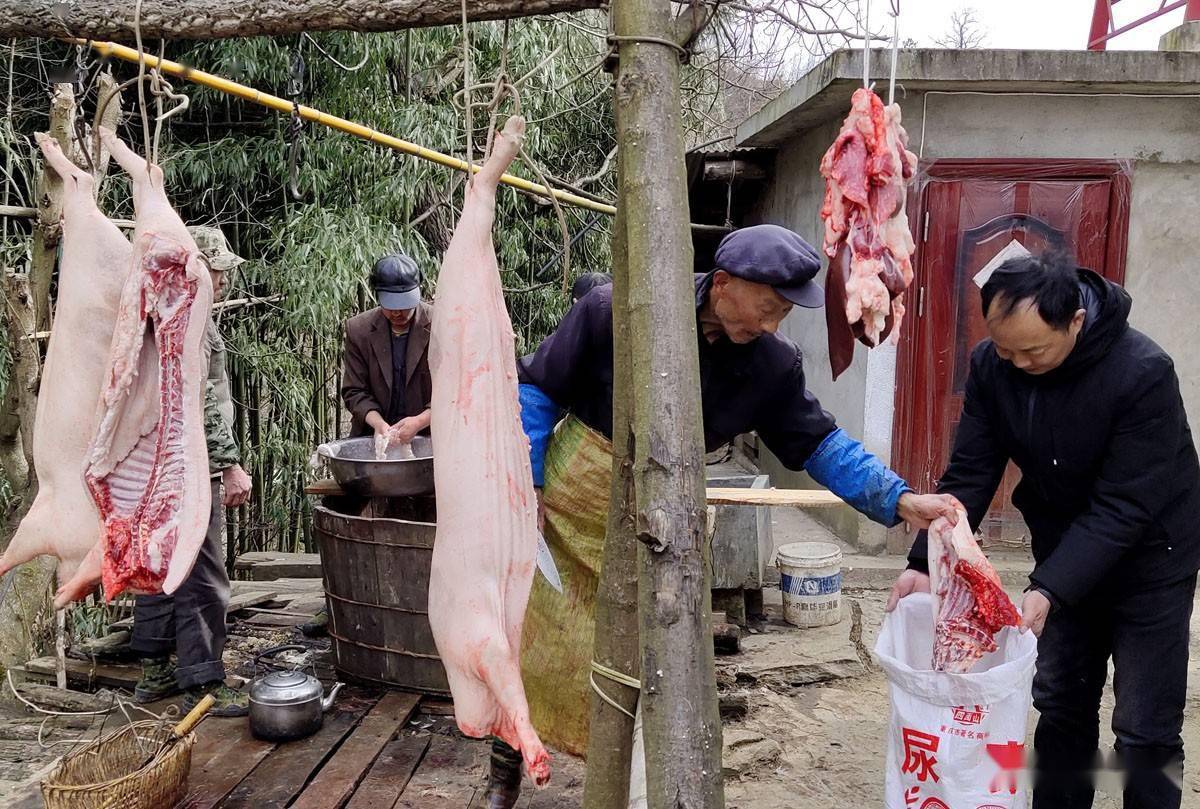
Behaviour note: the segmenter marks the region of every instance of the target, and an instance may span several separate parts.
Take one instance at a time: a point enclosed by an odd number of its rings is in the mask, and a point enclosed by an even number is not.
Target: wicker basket
[[[195,742],[195,732],[190,732],[175,741],[172,726],[150,719],[132,723],[114,731],[65,756],[42,783],[41,787],[46,809],[165,809],[181,802],[186,795],[192,748]]]

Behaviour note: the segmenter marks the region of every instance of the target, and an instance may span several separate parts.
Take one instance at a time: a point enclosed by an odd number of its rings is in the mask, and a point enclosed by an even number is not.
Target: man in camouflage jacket
[[[212,694],[217,701],[210,713],[220,716],[239,716],[248,713],[248,695],[226,686],[222,656],[225,643],[225,615],[231,593],[221,540],[222,507],[237,507],[248,500],[252,481],[240,465],[240,454],[233,435],[233,409],[223,343],[214,320],[210,318],[206,328],[205,350],[208,356],[208,378],[205,385],[204,418],[212,491],[211,515],[205,541],[190,575],[175,593],[136,597],[131,647],[142,656],[143,675],[134,691],[138,702],[151,702],[185,690],[187,711],[206,694]],[[215,302],[225,293],[226,274],[244,261],[230,250],[220,229],[198,227],[189,229],[210,266]],[[176,664],[171,662],[172,651],[176,654]]]

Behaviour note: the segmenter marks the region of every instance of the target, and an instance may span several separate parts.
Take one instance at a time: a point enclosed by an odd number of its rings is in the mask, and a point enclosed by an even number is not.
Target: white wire
[[[889,106],[894,103],[894,96],[896,76],[899,40],[898,33],[898,25],[899,13],[893,13],[893,36],[892,41],[888,104]]]
[[[863,87],[870,87],[870,66],[871,44],[871,35],[869,27],[870,11],[870,0],[864,0],[865,8],[863,27],[864,38],[863,41]]]
[[[1153,94],[1115,93],[1065,93],[1022,91],[1015,92],[993,91],[929,91],[924,94],[922,114],[920,142],[918,157],[923,157],[927,118],[928,100],[929,96],[952,96],[961,95],[984,96],[1012,96],[1053,97],[1057,98],[1068,97],[1111,97],[1157,99],[1184,98],[1200,99],[1200,93],[1171,93]]]

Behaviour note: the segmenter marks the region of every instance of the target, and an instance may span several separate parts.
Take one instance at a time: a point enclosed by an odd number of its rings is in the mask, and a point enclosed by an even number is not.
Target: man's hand
[[[224,507],[237,507],[246,503],[252,490],[252,480],[240,465],[234,465],[222,471],[223,496],[222,503]]]
[[[885,610],[887,612],[893,611],[901,599],[915,592],[930,593],[930,578],[927,574],[914,570],[909,569],[904,571],[898,578],[891,591]]]
[[[959,510],[966,510],[953,495],[942,495],[932,494],[918,495],[911,492],[906,492],[900,496],[897,505],[897,515],[915,529],[926,529],[936,518],[945,517],[953,525],[957,523]]]
[[[391,427],[388,431],[389,446],[396,444],[407,444],[411,443],[413,439],[423,428],[418,417],[408,417],[401,420]]]
[[[369,412],[364,421],[367,426],[371,427],[376,435],[386,435],[390,429],[390,426],[378,411],[373,410]]]
[[[1031,630],[1036,637],[1040,637],[1044,629],[1046,619],[1051,609],[1051,603],[1044,594],[1036,590],[1031,590],[1025,594],[1022,604],[1021,631]]]
[[[535,493],[537,504],[537,516],[538,530],[544,535],[545,513],[543,495],[543,490],[539,487],[535,487]]]

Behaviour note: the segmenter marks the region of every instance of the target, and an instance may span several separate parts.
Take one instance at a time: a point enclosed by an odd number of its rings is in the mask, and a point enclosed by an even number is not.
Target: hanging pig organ
[[[821,214],[825,224],[823,247],[831,261],[826,283],[826,313],[830,356],[834,380],[851,364],[855,337],[869,347],[877,346],[890,334],[897,337],[905,309],[900,299],[914,277],[910,258],[915,248],[905,209],[907,189],[917,170],[917,156],[906,149],[908,138],[902,125],[899,104],[884,105],[874,92],[863,87],[853,94],[851,110],[838,136],[821,160],[820,170],[827,183]]]
[[[966,515],[960,511],[956,525],[952,526],[943,517],[934,522],[928,532],[929,571],[935,623],[934,670],[958,673],[966,673],[986,654],[996,650],[995,635],[1006,626],[1015,627],[1020,623],[1017,610],[1003,589],[998,575],[972,536]]]
[[[161,169],[140,158],[109,130],[100,130],[105,146],[132,178],[136,225],[133,246],[94,205],[91,175],[73,165],[50,139],[38,138],[48,162],[64,179],[63,248],[58,302],[34,426],[34,457],[40,492],[0,563],[1,572],[45,553],[60,558],[58,607],[89,594],[101,580],[107,600],[127,589],[141,593],[174,592],[190,572],[207,528],[211,500],[202,407],[205,379],[203,338],[212,303],[211,280],[198,249],[166,197]]]
[[[514,336],[504,301],[492,237],[497,183],[520,149],[525,121],[513,116],[495,141],[493,153],[467,188],[462,214],[444,257],[438,280],[431,334],[432,408],[437,525],[429,588],[429,618],[436,645],[447,672],[459,728],[470,737],[497,736],[522,752],[529,777],[540,786],[550,778],[550,758],[531,724],[519,666],[522,624],[534,572],[538,529],[527,439],[522,431],[517,389]]]

